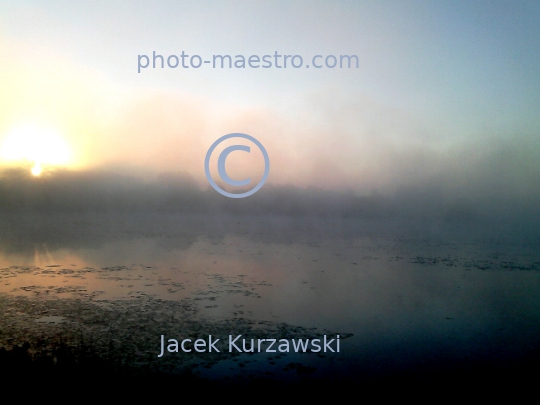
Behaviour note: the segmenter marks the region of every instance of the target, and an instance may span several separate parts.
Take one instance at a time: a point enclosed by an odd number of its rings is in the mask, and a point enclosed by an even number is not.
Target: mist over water
[[[171,174],[162,175],[152,180],[141,180],[134,176],[116,174],[112,172],[77,172],[61,171],[36,178],[30,176],[24,170],[13,170],[0,177],[2,196],[0,203],[3,211],[22,212],[111,212],[116,211],[181,212],[246,213],[369,217],[410,216],[429,217],[442,216],[468,218],[484,217],[488,218],[499,213],[514,217],[520,210],[523,214],[536,213],[536,202],[524,193],[506,194],[507,186],[503,185],[499,191],[485,185],[485,190],[472,190],[467,194],[466,189],[455,195],[443,184],[428,184],[403,187],[393,192],[375,192],[370,195],[361,195],[351,190],[329,190],[317,187],[302,188],[291,186],[268,185],[252,197],[235,201],[224,198],[208,187],[204,189],[188,176]],[[535,190],[526,189],[527,193],[534,194]]]
[[[266,385],[254,398],[274,392],[284,399],[282,387],[298,384],[303,395],[328,382],[334,399],[344,386],[361,395],[370,387],[378,394],[405,389],[447,394],[471,388],[484,394],[510,386],[513,395],[535,385],[540,359],[540,146],[539,93],[539,2],[322,2],[174,2],[99,2],[25,2],[0,3],[0,336],[0,381],[51,382],[42,392],[66,389],[72,381],[85,384],[78,394],[108,382],[116,389],[146,387],[154,393],[223,393],[210,388]],[[270,175],[262,188],[248,198],[228,199],[211,188],[205,175],[205,155],[216,140],[231,133],[248,134],[263,145],[269,156]],[[341,335],[341,353],[170,353],[158,358],[160,336],[175,339],[235,336],[302,339]],[[241,194],[259,181],[268,165],[255,143],[229,155],[226,170],[233,180],[252,178],[249,187],[232,189],[218,181],[219,154],[239,141],[231,138],[219,145],[208,161],[211,177],[225,190]],[[303,65],[271,68],[167,65],[169,55],[184,55],[211,61],[215,55],[287,55]],[[321,62],[331,55],[353,55],[359,62],[348,68],[313,65],[315,54]],[[137,69],[139,55],[148,55],[148,69]],[[153,65],[154,54],[164,55],[163,64]]]
[[[168,174],[149,180],[107,172],[50,172],[39,178],[30,177],[26,170],[3,171],[0,183],[0,298],[11,300],[6,306],[26,314],[34,301],[44,311],[29,316],[30,324],[12,335],[22,341],[32,341],[37,324],[42,334],[62,328],[84,328],[96,342],[93,353],[109,356],[106,331],[114,326],[128,343],[132,319],[138,319],[140,338],[134,343],[140,353],[135,355],[127,342],[124,349],[126,362],[143,359],[157,369],[171,364],[178,370],[205,364],[190,371],[203,381],[247,381],[257,377],[268,381],[342,383],[346,381],[388,381],[398,375],[401,382],[443,373],[451,382],[466,379],[471,370],[490,370],[501,378],[500,370],[521,371],[520,364],[538,359],[537,342],[540,308],[535,298],[540,284],[540,265],[537,211],[516,199],[506,198],[507,204],[480,205],[483,198],[458,199],[449,204],[445,191],[438,187],[408,188],[389,194],[358,195],[352,192],[268,185],[249,198],[233,200],[201,187],[187,176]],[[157,357],[159,333],[175,338],[205,332],[223,338],[235,333],[264,339],[278,330],[290,337],[313,337],[323,333],[342,336],[341,353],[272,355],[265,353],[228,358],[178,357],[168,353],[163,363]],[[114,306],[118,312],[109,323],[105,314],[87,321],[73,317],[81,304],[89,314]],[[159,316],[177,305],[184,305],[165,318]],[[0,322],[13,322],[11,311]]]

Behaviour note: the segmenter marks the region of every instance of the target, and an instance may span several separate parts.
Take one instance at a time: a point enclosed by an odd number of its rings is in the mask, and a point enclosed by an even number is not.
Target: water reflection
[[[518,358],[529,355],[540,331],[540,303],[536,297],[540,281],[540,260],[534,247],[438,234],[426,234],[410,228],[405,231],[395,224],[361,221],[273,218],[153,216],[145,215],[116,217],[105,216],[49,216],[38,220],[30,215],[19,221],[5,220],[0,237],[0,293],[37,299],[81,299],[100,304],[110,300],[160,300],[192,303],[202,317],[219,320],[242,319],[253,321],[268,321],[354,334],[342,344],[343,351],[333,359],[323,358],[312,364],[331,373],[341,370],[371,373],[375,370],[405,368],[428,361],[450,363],[471,355],[486,359],[496,352],[498,357]]]

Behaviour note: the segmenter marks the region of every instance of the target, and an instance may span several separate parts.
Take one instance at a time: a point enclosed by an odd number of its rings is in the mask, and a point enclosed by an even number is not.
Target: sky
[[[150,179],[169,173],[188,177],[204,189],[209,187],[204,174],[204,159],[210,144],[227,133],[246,133],[258,139],[268,151],[271,164],[268,185],[345,191],[364,196],[437,190],[443,197],[483,204],[494,200],[538,207],[540,163],[540,72],[540,3],[532,1],[272,1],[151,1],[124,2],[6,1],[0,7],[0,168],[27,166],[36,177],[61,168],[82,172],[95,170]],[[245,56],[277,53],[303,56],[302,68],[214,68],[205,64],[200,68],[138,68],[139,55],[197,55],[210,60],[216,53]],[[261,155],[234,152],[226,163],[232,178],[261,177]],[[358,68],[306,68],[313,55],[358,55]]]

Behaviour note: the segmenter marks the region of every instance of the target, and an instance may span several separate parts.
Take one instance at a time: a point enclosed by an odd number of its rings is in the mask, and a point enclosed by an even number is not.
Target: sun
[[[0,156],[7,161],[24,161],[32,164],[31,173],[35,176],[41,176],[44,166],[61,165],[67,164],[71,159],[71,152],[66,143],[58,133],[50,129],[42,128],[32,125],[21,125],[13,128],[7,135],[0,149]]]

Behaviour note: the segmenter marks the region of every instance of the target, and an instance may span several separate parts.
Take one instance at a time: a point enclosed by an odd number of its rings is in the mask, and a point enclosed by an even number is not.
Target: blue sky
[[[17,1],[0,5],[0,32],[3,66],[0,79],[9,88],[0,101],[6,107],[0,117],[0,140],[17,124],[25,120],[45,122],[66,137],[81,167],[129,168],[134,172],[183,171],[203,182],[199,164],[212,141],[229,132],[247,132],[266,144],[276,167],[268,181],[278,184],[349,188],[359,193],[393,190],[404,185],[447,182],[449,189],[477,189],[505,172],[512,187],[521,182],[524,190],[536,187],[538,141],[540,6],[538,2],[463,1],[221,2],[120,2]],[[137,56],[154,51],[165,55],[185,53],[209,56],[216,54],[300,54],[306,60],[317,54],[357,54],[359,69],[149,69],[137,74]]]

